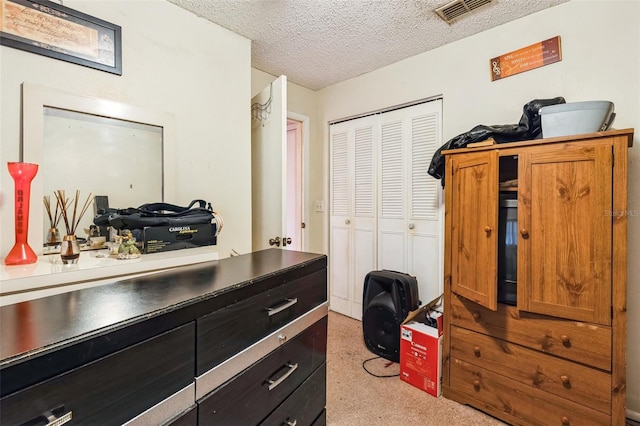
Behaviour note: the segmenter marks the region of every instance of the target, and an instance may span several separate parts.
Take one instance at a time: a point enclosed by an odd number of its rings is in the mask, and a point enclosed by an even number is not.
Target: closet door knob
[[[415,228],[415,225],[412,223],[411,222],[408,226],[408,228],[412,230],[413,229]]]
[[[489,226],[485,226],[484,229],[484,231],[487,235],[487,237],[490,236],[491,232],[492,232],[492,228]]]
[[[350,224],[350,220],[348,219],[346,219],[345,222],[346,225],[349,225]]]
[[[524,240],[529,238],[529,234],[528,230],[527,230],[523,228],[523,229],[520,230],[520,233]]]

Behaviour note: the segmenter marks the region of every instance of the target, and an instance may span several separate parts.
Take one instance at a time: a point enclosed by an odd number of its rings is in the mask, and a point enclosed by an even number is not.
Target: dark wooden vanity
[[[275,424],[320,425],[325,423],[327,314],[327,264],[325,255],[270,249],[254,253],[190,266],[6,306],[0,308],[0,425],[88,424],[115,425],[125,424],[228,425]]]

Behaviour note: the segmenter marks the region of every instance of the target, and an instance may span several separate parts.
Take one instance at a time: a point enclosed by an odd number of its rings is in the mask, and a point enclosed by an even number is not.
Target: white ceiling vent
[[[455,0],[447,4],[436,9],[435,11],[443,20],[449,24],[460,18],[465,16],[474,10],[489,4],[494,0]]]

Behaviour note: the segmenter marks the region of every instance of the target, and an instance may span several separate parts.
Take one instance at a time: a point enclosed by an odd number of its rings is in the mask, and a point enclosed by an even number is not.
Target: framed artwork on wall
[[[122,44],[121,27],[47,0],[0,0],[0,44],[6,46],[93,68],[122,76]]]

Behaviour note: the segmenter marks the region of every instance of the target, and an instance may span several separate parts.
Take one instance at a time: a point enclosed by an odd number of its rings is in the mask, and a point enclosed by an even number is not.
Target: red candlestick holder
[[[37,260],[37,255],[28,244],[29,211],[30,203],[30,193],[31,183],[38,170],[38,164],[15,162],[7,162],[8,169],[11,176],[14,180],[15,186],[15,244],[5,259],[5,265],[18,265],[35,263]]]

